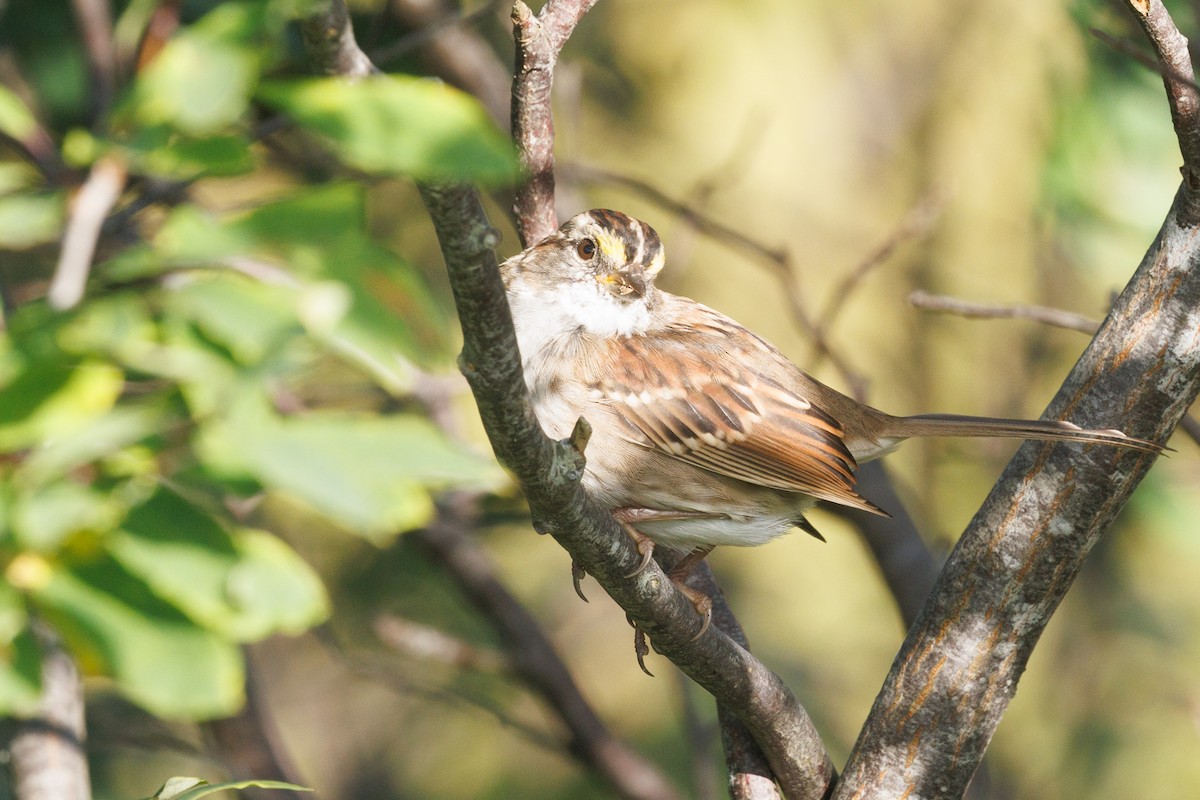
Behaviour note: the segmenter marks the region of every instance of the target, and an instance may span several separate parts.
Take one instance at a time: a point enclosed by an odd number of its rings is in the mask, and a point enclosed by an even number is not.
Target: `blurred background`
[[[436,76],[482,96],[481,107],[412,79],[379,98],[293,79],[310,74],[288,2],[5,2],[0,2],[0,260],[6,324],[0,361],[0,552],[6,579],[0,600],[0,702],[15,715],[29,711],[38,691],[30,619],[47,619],[87,674],[90,765],[96,798],[145,797],[173,774],[267,778],[255,753],[269,752],[287,777],[328,798],[603,798],[615,791],[569,753],[562,720],[511,672],[502,636],[475,607],[425,529],[448,490],[478,499],[459,525],[545,632],[602,720],[690,797],[724,796],[712,703],[661,658],[650,656],[651,679],[637,669],[625,615],[588,579],[576,599],[565,552],[531,529],[522,499],[492,459],[469,394],[453,367],[459,332],[435,240],[412,177],[463,177],[485,183],[504,257],[517,251],[503,138],[512,47],[507,4],[377,0],[350,3],[360,44],[387,72]],[[621,209],[654,225],[668,248],[663,288],[693,297],[746,323],[824,381],[889,411],[1038,416],[1089,337],[1023,319],[968,319],[914,308],[914,290],[976,303],[1050,306],[1100,321],[1153,239],[1177,189],[1179,158],[1159,76],[1091,34],[1093,28],[1148,53],[1120,2],[602,1],[582,21],[559,60],[555,90],[560,218],[597,205]],[[1197,445],[1181,433],[1096,550],[1047,631],[987,754],[992,796],[1018,798],[1183,798],[1200,783],[1200,552]],[[854,529],[819,508],[810,518],[829,543],[797,534],[763,548],[718,550],[709,560],[758,657],[785,679],[817,722],[836,764],[843,764],[905,632],[894,602]],[[953,544],[1017,445],[998,441],[911,442],[887,466],[929,546],[941,557]],[[71,303],[60,263],[62,235],[75,224],[81,186],[99,186],[116,176],[84,299]],[[417,146],[453,117],[469,132],[464,158],[431,155]],[[1168,3],[1185,35],[1195,33],[1194,4]]]

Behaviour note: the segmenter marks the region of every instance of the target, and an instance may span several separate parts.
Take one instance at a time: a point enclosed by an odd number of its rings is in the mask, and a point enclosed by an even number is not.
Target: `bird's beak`
[[[634,265],[607,272],[599,278],[600,282],[617,296],[632,296],[641,297],[646,293],[647,284],[644,272],[640,266]]]

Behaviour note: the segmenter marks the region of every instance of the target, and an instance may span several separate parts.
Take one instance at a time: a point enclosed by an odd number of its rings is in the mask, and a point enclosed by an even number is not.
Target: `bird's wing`
[[[844,431],[836,419],[791,388],[801,382],[791,379],[797,369],[771,346],[723,316],[698,305],[707,315],[704,324],[658,330],[642,335],[611,339],[607,346],[613,349],[590,389],[626,423],[630,441],[653,447],[695,466],[748,483],[798,493],[877,513],[884,513],[854,491],[856,463],[844,440]]]

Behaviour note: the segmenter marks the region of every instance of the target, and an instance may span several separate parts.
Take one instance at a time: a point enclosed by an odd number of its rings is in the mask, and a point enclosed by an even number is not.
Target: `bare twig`
[[[123,161],[114,156],[104,156],[94,164],[85,182],[74,199],[65,231],[59,259],[47,296],[49,303],[58,310],[72,308],[82,299],[97,243],[105,217],[115,204],[125,185],[127,169]]]
[[[328,624],[309,631],[313,640],[352,673],[401,695],[411,695],[449,706],[460,706],[482,711],[495,719],[498,723],[522,737],[528,742],[552,754],[563,755],[564,745],[558,736],[512,715],[506,705],[497,701],[486,691],[477,691],[458,684],[450,691],[427,681],[423,683],[413,680],[409,673],[397,671],[393,657],[385,661],[359,650],[349,651]]]
[[[554,135],[551,101],[554,67],[560,51],[576,25],[597,0],[548,0],[536,17],[522,0],[515,0],[512,15],[516,48],[512,93],[512,130],[526,178],[518,188],[515,201],[518,231],[523,247],[527,247],[550,235],[558,226],[554,200]]]
[[[1154,56],[1150,55],[1128,40],[1119,38],[1092,26],[1088,32],[1115,51],[1131,58],[1140,64],[1164,76],[1191,86],[1194,90],[1200,88],[1192,79],[1176,74],[1169,74],[1165,72],[1166,67],[1155,60]]]
[[[1100,323],[1085,316],[1055,308],[1028,304],[1006,305],[975,302],[946,295],[937,295],[918,290],[911,293],[908,300],[913,307],[925,310],[978,319],[1021,319],[1030,320],[1046,325],[1090,334],[1094,334],[1100,327]]]
[[[0,81],[18,96],[30,111],[33,124],[23,131],[10,132],[0,132],[0,143],[10,146],[23,158],[39,170],[48,184],[57,185],[67,172],[54,138],[40,120],[41,116],[36,93],[24,76],[11,52],[6,53],[0,48]]]
[[[84,746],[85,732],[83,691],[78,671],[68,652],[52,629],[42,621],[34,621],[34,632],[41,650],[42,692],[36,716],[19,721],[9,746],[15,796],[21,800],[90,800],[91,794],[87,760]]]
[[[720,795],[717,784],[714,755],[717,728],[699,713],[697,696],[703,694],[707,703],[707,695],[682,673],[674,671],[681,703],[684,738],[687,748],[690,796],[698,800],[717,800]]]
[[[512,669],[509,660],[498,652],[473,645],[436,628],[391,614],[376,617],[373,627],[380,640],[395,651],[415,658],[434,661],[458,668],[489,672],[503,672]]]
[[[843,506],[828,505],[826,509],[855,525],[871,553],[889,590],[897,604],[905,631],[911,626],[928,598],[941,567],[940,562],[922,538],[914,522],[899,498],[882,462],[877,460],[863,465],[857,473],[857,487],[860,492],[893,516],[884,517]]]
[[[824,340],[832,329],[838,316],[846,305],[850,296],[869,274],[888,260],[898,247],[908,241],[924,236],[936,222],[942,211],[942,199],[936,191],[929,191],[912,206],[894,230],[881,242],[854,268],[845,274],[830,294],[815,326],[813,334],[815,340]]]
[[[244,648],[247,663],[246,680],[246,700],[242,708],[234,715],[205,723],[204,730],[223,763],[235,779],[263,779],[302,783],[302,777],[280,739],[278,728],[264,709],[258,684],[260,659],[255,651],[259,645]],[[266,800],[271,797],[283,800],[300,800],[302,793],[290,790],[271,790],[253,789],[243,791],[249,800]]]
[[[749,731],[732,710],[718,703],[717,711],[722,743],[728,768],[731,800],[779,800],[782,796],[767,759]],[[693,572],[689,583],[712,599],[712,623],[741,647],[749,651],[749,644],[745,633],[719,587],[708,563],[703,561]]]
[[[1043,324],[1093,335],[1099,328],[1101,323],[1081,315],[1055,308],[1032,305],[1006,305],[978,303],[944,295],[937,295],[916,291],[909,295],[910,304],[920,309],[978,319],[1027,319]],[[1186,435],[1196,443],[1200,445],[1200,423],[1187,414],[1180,422],[1180,427]]]
[[[1160,66],[1172,119],[1183,160],[1184,186],[1186,191],[1185,222],[1191,222],[1200,217],[1200,92],[1197,88],[1187,40],[1179,31],[1161,0],[1126,0],[1155,51]]]
[[[677,799],[678,793],[655,767],[612,735],[582,695],[567,668],[530,614],[503,586],[483,552],[464,531],[470,527],[475,516],[470,499],[460,495],[447,498],[440,507],[437,521],[427,529],[410,535],[435,554],[476,609],[492,623],[500,634],[515,670],[530,688],[546,700],[566,726],[570,735],[569,750],[614,787],[621,797],[664,800]]]

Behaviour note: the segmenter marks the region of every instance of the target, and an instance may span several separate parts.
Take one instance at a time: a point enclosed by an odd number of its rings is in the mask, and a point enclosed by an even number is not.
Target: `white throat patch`
[[[562,336],[580,331],[599,337],[627,336],[645,332],[651,325],[651,315],[645,300],[622,301],[595,283],[588,282],[562,282],[550,291],[542,290],[533,293],[514,286],[509,293],[520,346],[526,357],[533,355],[549,342]]]

